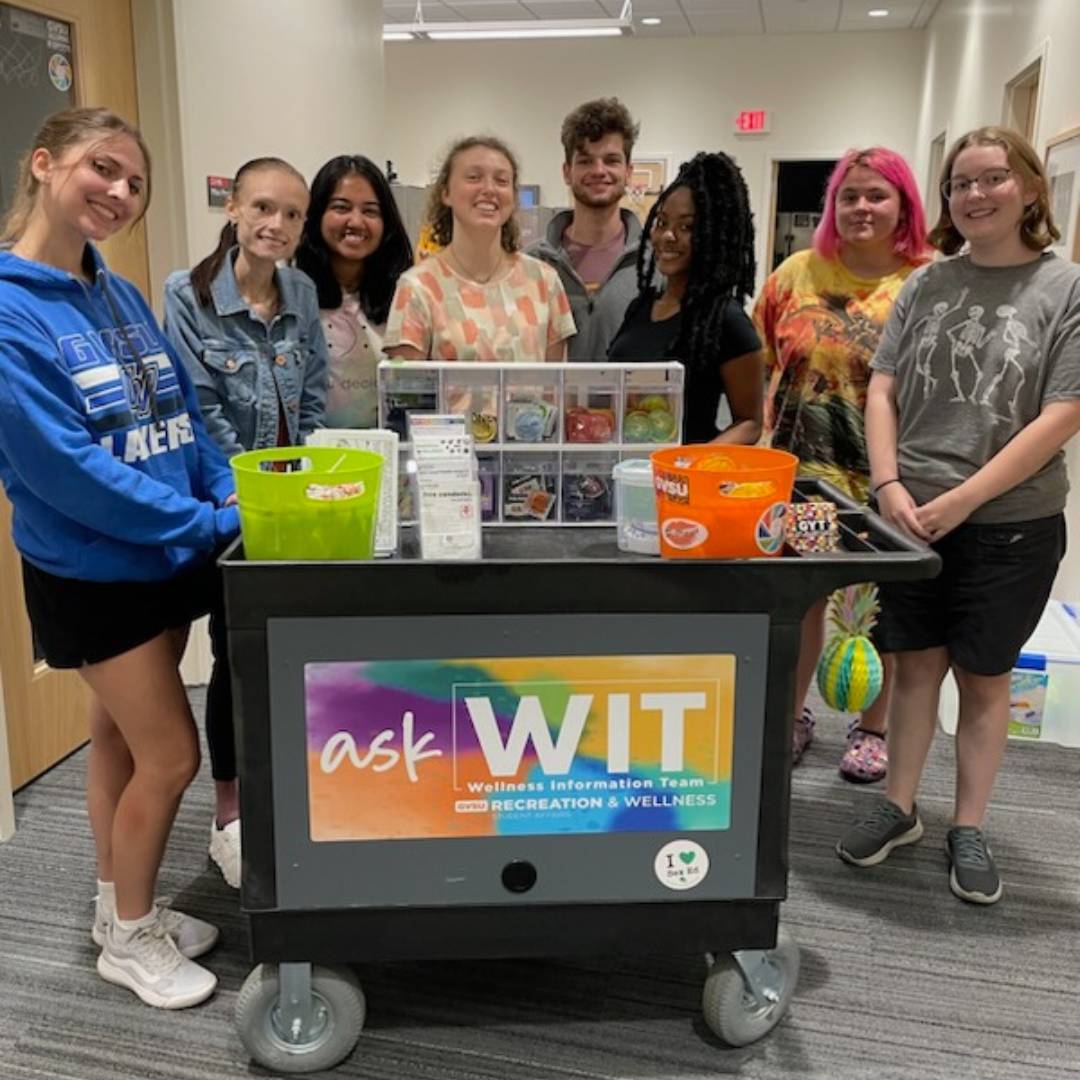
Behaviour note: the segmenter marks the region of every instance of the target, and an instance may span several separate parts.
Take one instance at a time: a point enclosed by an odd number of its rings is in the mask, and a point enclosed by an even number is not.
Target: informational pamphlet
[[[410,416],[409,430],[416,484],[422,559],[479,559],[481,555],[480,487],[472,434],[467,428],[464,414]]]

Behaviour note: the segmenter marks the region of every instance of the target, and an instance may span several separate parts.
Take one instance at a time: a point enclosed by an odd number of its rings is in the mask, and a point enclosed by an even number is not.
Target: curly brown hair
[[[512,254],[520,248],[520,231],[515,217],[518,206],[519,184],[519,165],[516,157],[507,144],[497,137],[483,135],[463,138],[453,144],[445,157],[434,182],[429,189],[426,217],[431,227],[432,240],[441,247],[450,245],[453,234],[453,215],[451,209],[443,203],[443,197],[447,191],[453,164],[458,155],[476,147],[483,147],[501,154],[510,163],[513,181],[513,193],[514,211],[501,228],[501,247],[508,253]]]
[[[1053,220],[1049,196],[1049,183],[1037,154],[1028,141],[1015,131],[996,126],[983,126],[962,136],[951,147],[942,165],[939,186],[950,179],[955,160],[963,150],[977,146],[999,146],[1005,150],[1009,168],[1019,175],[1026,186],[1037,191],[1037,199],[1026,209],[1021,222],[1021,238],[1025,246],[1034,251],[1042,251],[1060,239],[1060,232]],[[928,236],[929,243],[946,255],[953,255],[962,249],[965,240],[951,219],[947,199],[942,192],[940,216]]]
[[[627,162],[631,160],[632,150],[639,133],[639,125],[635,123],[629,111],[623,103],[616,98],[612,97],[588,101],[577,107],[564,119],[561,130],[561,138],[566,162],[570,163],[575,152],[582,148],[586,142],[596,141],[611,133],[622,135]]]

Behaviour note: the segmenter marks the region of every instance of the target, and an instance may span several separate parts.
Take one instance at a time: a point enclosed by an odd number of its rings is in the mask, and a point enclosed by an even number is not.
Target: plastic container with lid
[[[647,555],[660,555],[660,546],[652,465],[648,459],[629,459],[621,462],[614,467],[613,474],[615,482],[615,507],[617,530],[617,544],[620,550]]]

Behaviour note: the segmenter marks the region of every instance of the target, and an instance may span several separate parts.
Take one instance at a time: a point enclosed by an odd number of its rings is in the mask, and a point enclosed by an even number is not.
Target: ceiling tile
[[[599,18],[607,18],[607,13],[597,0],[522,0],[522,6],[539,19]]]
[[[761,0],[767,33],[828,32],[836,30],[840,14],[840,0]]]
[[[391,22],[413,24],[416,14],[416,3],[404,3],[398,2],[385,4],[385,11],[384,22]],[[452,12],[439,0],[425,0],[423,7],[423,13],[425,21],[457,21],[460,17]]]
[[[665,12],[661,15],[662,23],[658,26],[642,26],[639,21],[643,15],[648,14],[645,10],[639,11],[636,3],[634,9],[635,24],[634,35],[636,40],[647,40],[653,37],[691,36],[693,32],[691,27],[686,18],[680,13]]]
[[[433,22],[460,21],[460,17],[441,3],[432,4],[425,2],[423,9],[424,21]],[[404,6],[396,3],[393,8],[387,7],[384,19],[385,23],[397,23],[412,24],[415,18],[416,10],[416,4]]]
[[[689,14],[701,13],[730,15],[734,14],[758,16],[759,12],[759,0],[680,0],[682,8]]]
[[[517,0],[447,0],[447,6],[465,21],[498,21],[533,20],[534,16]]]
[[[679,0],[634,0],[633,7],[633,13],[635,20],[647,15],[682,15]],[[609,17],[617,17],[621,14],[623,6],[622,0],[599,0]]]
[[[765,33],[759,12],[746,13],[740,12],[703,12],[688,12],[687,16],[695,34],[700,35],[751,35]]]
[[[921,5],[920,0],[843,0],[842,13],[838,29],[845,31],[871,31],[908,29],[914,26]],[[889,10],[889,16],[869,19],[867,12],[876,8]]]

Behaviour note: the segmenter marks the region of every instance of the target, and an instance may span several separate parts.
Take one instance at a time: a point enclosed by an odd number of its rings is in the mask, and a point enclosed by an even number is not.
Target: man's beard
[[[590,207],[599,208],[609,207],[619,202],[625,194],[625,187],[614,186],[610,188],[602,195],[595,194],[587,189],[582,185],[572,186],[572,193],[576,201]]]

